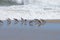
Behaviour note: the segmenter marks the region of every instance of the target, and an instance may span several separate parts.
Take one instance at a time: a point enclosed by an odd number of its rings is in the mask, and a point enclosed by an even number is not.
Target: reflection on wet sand
[[[12,20],[9,18],[8,17],[6,21],[7,25],[8,25],[12,23],[16,24],[21,23],[23,25],[28,25],[29,24],[31,26],[40,26],[46,24],[47,22],[51,23],[49,22],[53,23],[51,22],[56,23],[60,23],[60,20],[50,20],[38,19],[29,20],[21,18],[21,20],[19,20],[15,18],[12,18],[15,20]],[[2,20],[0,20],[0,25],[4,23],[4,21]],[[14,22],[13,23],[13,21],[14,21]]]

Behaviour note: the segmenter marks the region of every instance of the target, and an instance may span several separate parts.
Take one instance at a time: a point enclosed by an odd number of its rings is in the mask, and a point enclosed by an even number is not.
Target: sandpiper
[[[0,20],[0,24],[3,24],[3,22],[4,21]]]
[[[42,25],[43,25],[47,22],[45,20],[41,19],[40,20]]]
[[[40,26],[41,25],[41,21],[37,19],[34,19],[35,23],[35,25]]]
[[[33,26],[33,20],[30,20],[29,23],[30,26]]]
[[[26,21],[28,20],[21,18],[21,23],[24,25],[26,25]]]
[[[20,21],[18,19],[14,18],[15,24],[16,24]]]
[[[11,19],[9,17],[7,20],[8,25],[9,24],[11,24]]]

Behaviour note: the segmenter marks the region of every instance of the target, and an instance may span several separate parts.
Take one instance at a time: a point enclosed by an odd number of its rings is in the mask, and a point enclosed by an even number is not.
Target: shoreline
[[[53,23],[60,23],[60,19],[54,19],[50,20],[46,20],[46,22]]]
[[[28,21],[26,22],[31,21],[35,21],[33,20],[38,21],[43,21],[44,23],[44,21],[48,23],[60,23],[60,19],[39,19],[41,20],[37,19],[34,19],[31,20],[29,19],[30,20],[26,19],[21,18],[23,19],[18,19],[14,18],[13,20],[9,18],[5,20],[0,20],[0,22],[3,21],[1,22],[9,20],[10,21],[14,21],[14,20],[19,22],[20,21]]]

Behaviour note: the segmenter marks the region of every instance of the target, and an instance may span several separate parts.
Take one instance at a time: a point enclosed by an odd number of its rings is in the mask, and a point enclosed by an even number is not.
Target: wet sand
[[[21,27],[20,24],[18,24],[19,26],[11,24],[11,26],[12,28],[7,28],[6,24],[5,26],[4,26],[0,29],[0,40],[60,40],[60,30],[59,31],[56,31],[56,30],[51,30],[51,29],[49,30],[45,30],[44,27],[40,27],[35,29],[35,28],[32,28],[32,29],[31,28],[29,29],[25,25],[24,28],[17,29],[20,27]],[[60,23],[60,20],[46,20],[46,22],[53,22],[53,23],[58,23],[59,22]],[[25,29],[25,27],[28,29]],[[3,27],[5,27],[4,29]],[[14,28],[15,26],[16,28]],[[48,26],[49,27],[50,25]],[[60,24],[59,25],[60,25]],[[46,25],[45,25],[46,26]],[[6,26],[6,27],[5,26]],[[9,26],[10,27],[10,26]],[[28,27],[29,27],[29,26]],[[32,27],[32,26],[31,26]],[[53,26],[52,27],[53,27]],[[55,26],[54,26],[55,27]],[[57,27],[57,26],[56,27]],[[17,27],[18,27],[18,28]]]
[[[60,38],[60,32],[56,31],[52,31],[44,30],[37,29],[33,30],[29,29],[31,30],[22,29],[20,30],[13,30],[15,31],[11,30],[0,30],[0,40],[56,40],[60,39],[59,36]]]
[[[60,23],[60,19],[53,19],[55,20],[51,19],[53,20],[46,20],[46,22],[56,23]]]

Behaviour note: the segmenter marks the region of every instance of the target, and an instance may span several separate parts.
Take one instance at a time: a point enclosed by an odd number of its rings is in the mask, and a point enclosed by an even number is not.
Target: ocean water
[[[50,1],[52,0],[45,0],[47,1],[41,0],[0,0],[0,6],[5,6],[18,5],[27,5],[31,4],[38,5],[43,6],[41,5],[47,6],[45,5],[54,6],[59,6],[60,8],[60,3],[59,5],[60,1],[60,0],[56,0],[58,1],[54,0]]]

